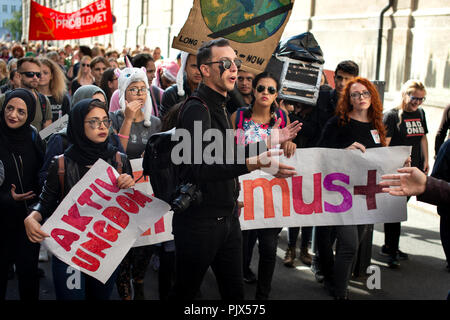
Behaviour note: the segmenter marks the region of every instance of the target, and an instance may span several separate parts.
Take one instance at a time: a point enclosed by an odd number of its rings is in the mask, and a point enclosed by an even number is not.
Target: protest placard
[[[236,51],[237,57],[243,61],[242,69],[256,74],[264,71],[266,66],[280,39],[290,16],[295,0],[282,0],[272,1],[268,0],[258,1],[246,1],[226,0],[221,2],[206,0],[194,0],[192,8],[185,24],[179,33],[173,40],[172,47],[178,49],[195,54],[203,42],[222,37],[229,40],[232,48]]]
[[[240,200],[244,202],[244,206],[241,210],[240,221],[242,230],[266,228],[304,226],[369,224],[389,222],[398,222],[406,220],[406,197],[396,197],[383,193],[378,185],[381,175],[396,172],[397,168],[402,167],[405,160],[410,155],[410,147],[369,148],[365,154],[358,150],[326,149],[320,148],[298,149],[292,159],[281,158],[284,162],[295,167],[298,174],[290,179],[279,179],[261,171],[256,171],[240,177],[241,187]],[[148,245],[173,239],[171,224],[172,212],[169,212],[138,239],[133,246]]]
[[[128,189],[118,189],[116,180],[119,175],[112,166],[100,159],[70,191],[49,219],[42,225],[42,230],[51,236],[43,241],[48,249],[58,258],[69,265],[105,283],[117,267],[139,236],[147,230],[149,226],[154,225],[169,209],[169,204],[132,188]]]
[[[406,221],[406,197],[394,197],[382,192],[378,183],[381,179],[381,175],[394,172],[403,165],[410,154],[410,147],[401,146],[367,149],[365,154],[358,150],[331,149],[319,148],[297,149],[295,155],[290,159],[283,158],[283,162],[296,168],[297,175],[288,179],[279,179],[257,171],[240,177],[241,187],[240,200],[244,202],[241,217],[241,226],[243,230],[248,229],[301,226],[342,225],[372,224],[378,223]]]
[[[39,133],[40,137],[44,140],[45,139],[52,134],[58,132],[62,129],[67,127],[68,121],[68,113],[57,120],[53,122],[48,126],[40,131]]]

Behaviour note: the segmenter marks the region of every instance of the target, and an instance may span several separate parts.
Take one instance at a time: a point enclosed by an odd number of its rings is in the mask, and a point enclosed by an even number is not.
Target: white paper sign
[[[62,129],[67,127],[68,121],[68,114],[65,114],[65,115],[54,122],[53,122],[47,127],[43,129],[39,132],[41,139],[45,139],[46,138],[52,134],[58,132]]]
[[[240,177],[241,187],[240,200],[245,203],[240,217],[242,230],[250,229],[297,226],[350,225],[406,221],[406,197],[394,197],[385,193],[381,193],[381,188],[378,184],[383,174],[392,173],[402,166],[410,154],[410,147],[403,147],[368,148],[364,154],[358,150],[328,149],[322,148],[297,149],[294,157],[290,159],[282,158],[282,162],[295,167],[297,175],[288,179],[278,179],[256,171]]]
[[[172,229],[172,220],[173,212],[169,211],[158,221],[153,225],[149,225],[145,232],[139,237],[133,245],[135,247],[155,244],[171,240],[173,240]],[[149,176],[143,176],[142,159],[134,159],[130,161],[131,165],[136,184],[134,188],[147,194],[153,195],[153,191],[151,186]]]
[[[112,166],[100,159],[70,191],[56,210],[41,228],[50,235],[44,242],[48,249],[61,260],[73,267],[97,279],[103,283],[107,281],[139,236],[147,230],[149,225],[154,225],[169,209],[169,204],[132,188],[128,189],[118,189],[116,180],[119,175]]]

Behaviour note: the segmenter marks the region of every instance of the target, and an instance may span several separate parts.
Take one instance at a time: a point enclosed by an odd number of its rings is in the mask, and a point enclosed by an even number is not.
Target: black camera
[[[176,198],[171,202],[172,209],[175,213],[184,211],[188,208],[193,204],[196,205],[200,205],[202,201],[202,193],[200,189],[195,185],[191,183],[187,183],[179,186],[176,190]]]

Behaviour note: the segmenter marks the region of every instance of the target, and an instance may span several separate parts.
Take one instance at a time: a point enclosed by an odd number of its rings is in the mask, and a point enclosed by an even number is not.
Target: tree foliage
[[[15,11],[13,14],[13,18],[9,19],[4,22],[4,27],[10,31],[12,40],[13,39],[20,40],[22,35],[22,12],[20,11]]]

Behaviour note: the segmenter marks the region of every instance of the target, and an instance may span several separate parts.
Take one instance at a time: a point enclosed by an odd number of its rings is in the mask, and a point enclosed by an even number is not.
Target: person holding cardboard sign
[[[38,204],[34,206],[32,211],[24,221],[27,235],[30,241],[34,243],[43,241],[49,235],[41,230],[41,222],[53,213],[62,199],[68,194],[70,190],[88,171],[91,166],[100,158],[109,163],[123,173],[117,179],[117,186],[121,189],[126,189],[134,186],[131,166],[127,156],[119,152],[117,148],[110,144],[108,132],[110,121],[105,103],[95,99],[83,99],[72,108],[69,115],[67,134],[72,144],[64,153],[62,160],[64,167],[56,156],[49,167],[47,179],[40,195]],[[93,299],[108,300],[111,294],[115,280],[115,274],[104,284],[90,276],[80,273],[80,287],[68,287],[69,278],[73,276],[73,269],[69,269],[69,266],[54,256],[52,260],[52,267],[56,298],[60,300],[76,300]],[[59,178],[61,168],[64,168],[63,179],[63,183]]]

